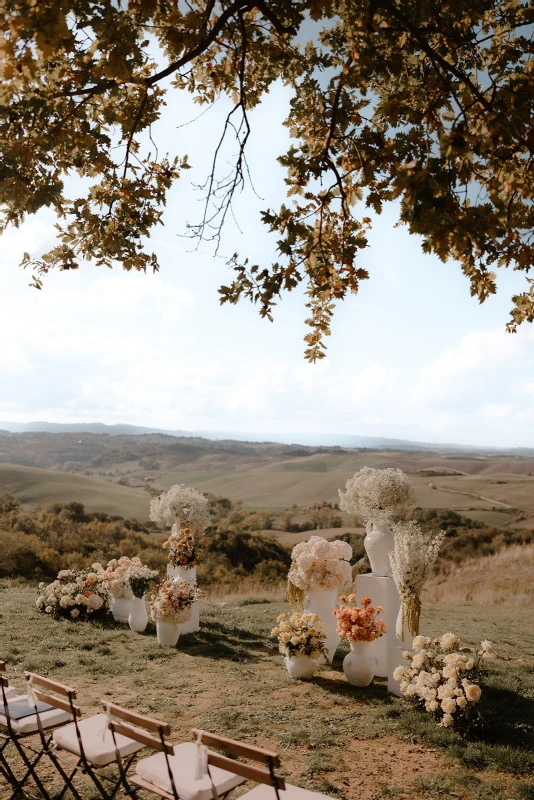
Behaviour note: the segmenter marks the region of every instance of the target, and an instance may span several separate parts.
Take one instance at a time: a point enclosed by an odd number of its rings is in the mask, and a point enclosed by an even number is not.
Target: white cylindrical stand
[[[371,598],[373,606],[381,606],[385,609],[382,616],[386,625],[387,633],[369,644],[369,654],[377,659],[376,676],[381,677],[388,677],[389,649],[398,645],[396,634],[396,621],[400,606],[400,599],[393,579],[388,577],[381,577],[370,574],[364,574],[356,576],[356,590],[357,602],[360,603],[362,598],[367,596]]]
[[[185,567],[168,564],[167,569],[167,576],[171,579],[177,578],[184,581],[196,583],[196,567]],[[199,606],[198,601],[192,605],[189,619],[180,625],[180,635],[197,632],[200,630],[199,619]]]

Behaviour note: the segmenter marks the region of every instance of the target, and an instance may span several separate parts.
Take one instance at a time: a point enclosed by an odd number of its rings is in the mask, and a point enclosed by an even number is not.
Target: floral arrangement
[[[358,514],[366,521],[370,519],[378,523],[386,523],[402,516],[406,507],[414,503],[414,494],[411,482],[407,475],[399,469],[390,468],[380,469],[365,467],[354,474],[352,478],[347,481],[344,492],[339,489],[340,503],[340,509],[352,514]]]
[[[425,534],[418,525],[416,521],[402,522],[394,524],[395,541],[394,550],[389,554],[392,573],[401,601],[401,636],[404,641],[404,628],[405,622],[410,633],[415,636],[419,633],[419,621],[421,609],[421,594],[424,584],[429,576],[431,568],[436,559],[445,535],[443,531]]]
[[[55,616],[63,616],[73,619],[89,617],[106,610],[108,597],[102,580],[103,568],[100,564],[94,563],[90,570],[77,571],[73,570],[61,570],[58,574],[57,579],[48,585],[42,582],[38,585],[40,592],[36,602],[37,607],[43,612]]]
[[[371,598],[365,596],[361,601],[362,608],[355,605],[348,605],[344,604],[332,612],[337,618],[337,634],[341,637],[353,642],[371,642],[380,637],[387,632],[383,619],[377,619],[378,614],[383,613],[384,609],[380,606],[373,607]],[[356,604],[356,596],[352,594],[348,596],[341,595],[339,599],[343,603]]]
[[[130,558],[124,556],[118,559],[113,559],[109,561],[102,575],[103,585],[107,590],[111,596],[117,599],[130,599],[132,595],[126,575],[128,569],[133,566],[142,567],[142,562],[138,557]]]
[[[396,668],[393,674],[394,679],[400,682],[401,693],[404,697],[434,716],[438,724],[443,727],[452,727],[460,731],[467,731],[479,722],[480,716],[477,706],[482,693],[480,685],[483,671],[482,666],[483,659],[495,658],[494,645],[485,639],[478,650],[462,647],[459,638],[452,633],[446,633],[440,638],[416,637],[413,642],[414,647],[420,651],[414,655],[406,651],[403,655],[411,663]]]
[[[329,541],[319,536],[312,536],[308,541],[297,544],[292,551],[292,562],[288,577],[288,598],[294,609],[301,609],[305,593],[311,588],[336,589],[342,589],[352,583],[352,574],[350,562],[352,555],[352,547],[346,542],[339,540]]]
[[[176,566],[192,567],[197,565],[198,561],[199,544],[204,545],[208,544],[206,539],[198,541],[188,528],[179,531],[174,525],[170,536],[163,544],[163,549],[169,549],[168,558],[169,562]],[[194,534],[200,534],[200,530],[196,529]]]
[[[318,659],[322,656],[327,657],[328,653],[325,644],[325,635],[322,629],[319,616],[312,613],[294,613],[290,615],[283,613],[277,617],[277,626],[272,629],[271,636],[278,638],[279,652],[288,657],[297,656],[309,656],[314,659]]]
[[[150,604],[152,618],[156,621],[162,621],[176,624],[184,622],[189,618],[191,607],[201,594],[196,584],[197,583],[177,580],[164,580],[160,585],[157,593]]]
[[[141,563],[140,565],[135,564],[128,567],[125,573],[125,579],[129,586],[132,595],[137,598],[143,598],[152,584],[158,577],[158,572]]]
[[[167,491],[152,499],[150,506],[150,519],[157,522],[161,522],[171,525],[176,522],[178,529],[186,528],[203,531],[209,526],[211,519],[208,500],[205,496],[193,488],[178,484],[173,486]]]

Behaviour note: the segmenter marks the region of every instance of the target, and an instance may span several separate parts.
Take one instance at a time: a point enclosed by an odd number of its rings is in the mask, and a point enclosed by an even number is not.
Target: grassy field
[[[112,698],[122,704],[170,721],[176,740],[188,740],[193,725],[239,738],[280,751],[286,774],[293,783],[348,800],[444,800],[534,800],[534,628],[531,623],[533,606],[487,608],[475,605],[423,607],[422,632],[434,635],[452,629],[472,645],[486,637],[496,642],[501,659],[491,664],[482,703],[488,721],[479,738],[468,742],[447,730],[436,728],[432,722],[387,693],[384,681],[378,678],[369,689],[353,689],[344,679],[340,661],[346,649],[341,646],[332,667],[323,667],[310,682],[291,681],[269,636],[274,619],[286,606],[272,597],[236,597],[202,603],[200,633],[181,638],[177,650],[158,647],[153,627],[141,636],[120,625],[55,621],[39,613],[35,607],[35,589],[6,582],[1,585],[0,652],[17,687],[23,689],[22,669],[37,671],[77,686],[84,713],[96,712],[101,698]]]

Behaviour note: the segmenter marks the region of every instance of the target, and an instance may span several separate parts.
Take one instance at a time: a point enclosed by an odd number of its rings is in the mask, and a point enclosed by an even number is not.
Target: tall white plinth
[[[396,635],[396,622],[400,606],[400,599],[393,579],[388,577],[380,577],[369,574],[365,574],[356,576],[356,593],[358,605],[363,597],[370,597],[374,606],[378,605],[384,607],[384,612],[381,616],[385,621],[387,633],[369,644],[369,654],[377,659],[376,675],[380,677],[388,677],[389,648],[397,646],[398,642]]]
[[[196,567],[190,567],[174,566],[170,563],[167,567],[167,577],[171,579],[177,579],[189,582],[196,582]],[[188,620],[181,624],[180,635],[196,632],[200,631],[199,616],[199,607],[198,600],[192,604],[190,615]]]

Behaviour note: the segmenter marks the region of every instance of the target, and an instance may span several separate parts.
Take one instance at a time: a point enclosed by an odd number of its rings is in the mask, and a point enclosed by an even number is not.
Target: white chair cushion
[[[40,718],[43,729],[48,729],[66,723],[72,719],[72,714],[58,709],[54,709],[40,713]],[[11,724],[14,731],[18,733],[25,734],[36,732],[39,728],[36,715],[30,715],[17,720],[11,720]],[[8,703],[15,702],[23,699],[27,699],[27,695],[14,696],[8,699]],[[0,725],[6,726],[7,722],[6,717],[0,713]]]
[[[79,720],[78,727],[81,736],[84,752],[88,761],[96,766],[105,766],[115,760],[116,756],[112,732],[107,728],[108,720],[106,714],[99,714]],[[80,755],[80,748],[74,723],[54,731],[53,739],[57,746],[73,754]],[[122,758],[141,750],[144,745],[120,734],[115,734],[118,749]]]
[[[294,786],[286,783],[286,789],[283,791],[279,790],[280,800],[334,800],[331,796]],[[239,800],[276,800],[276,793],[272,786],[263,784],[259,784],[250,791],[240,796]]]
[[[4,692],[6,697],[6,699],[10,699],[14,697],[16,695],[16,691],[15,687],[9,686],[4,688]],[[0,702],[2,702],[2,695],[0,691]]]
[[[177,744],[174,748],[174,754],[169,759],[176,789],[182,800],[212,800],[213,796],[212,784],[208,775],[199,780],[194,778],[197,754],[197,745],[193,742]],[[172,793],[172,789],[164,753],[158,753],[139,761],[136,766],[136,772],[141,778],[163,790]],[[218,794],[222,795],[244,782],[244,779],[230,772],[210,765],[211,775]]]

